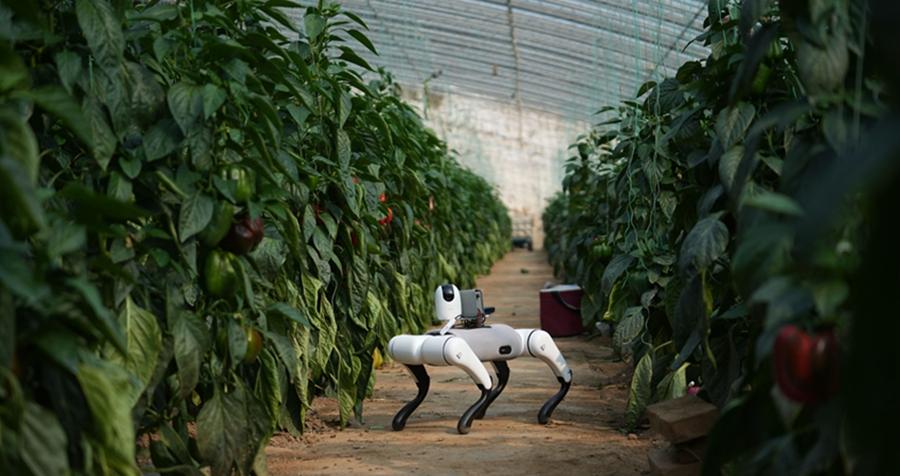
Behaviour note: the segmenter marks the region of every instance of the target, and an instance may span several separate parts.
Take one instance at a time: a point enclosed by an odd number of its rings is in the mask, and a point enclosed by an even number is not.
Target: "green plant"
[[[629,427],[638,424],[647,403],[683,394],[685,380],[699,381],[703,397],[723,407],[723,415],[711,436],[704,471],[749,474],[840,472],[864,462],[862,445],[841,446],[836,436],[851,408],[842,405],[844,395],[857,392],[843,384],[837,397],[816,383],[816,396],[796,393],[806,404],[791,402],[775,383],[774,369],[782,369],[781,356],[771,356],[777,336],[790,324],[805,332],[832,328],[825,357],[846,362],[846,354],[862,351],[849,345],[847,337],[859,320],[853,288],[870,230],[864,225],[881,186],[870,174],[872,169],[889,170],[891,145],[879,134],[892,122],[878,70],[890,69],[887,57],[870,61],[869,49],[886,48],[867,33],[871,2],[842,0],[783,2],[710,0],[705,32],[698,38],[711,48],[708,59],[683,64],[674,77],[643,85],[635,99],[601,111],[612,117],[573,144],[574,156],[567,162],[564,189],[548,206],[544,216],[548,250],[557,272],[585,287],[584,317],[588,324],[602,319],[614,323],[613,347],[636,363],[626,415]],[[866,152],[869,141],[881,144],[874,152]],[[607,259],[599,242],[614,250]],[[859,162],[864,152],[877,158]]]
[[[263,446],[276,428],[299,432],[312,397],[328,393],[338,398],[342,423],[362,413],[362,400],[372,388],[372,355],[399,331],[419,331],[430,322],[427,297],[435,285],[451,279],[467,286],[507,249],[511,225],[491,185],[458,165],[444,145],[399,98],[388,74],[366,83],[358,70],[371,68],[347,43],[373,49],[360,18],[325,1],[305,9],[302,32],[280,10],[301,7],[287,0],[136,2],[80,1],[0,2],[0,185],[0,311],[1,347],[0,463],[23,474],[136,474],[135,441],[141,438],[155,471],[195,474],[204,466],[216,475],[264,470]],[[380,226],[384,210],[377,197],[388,192],[393,219]]]

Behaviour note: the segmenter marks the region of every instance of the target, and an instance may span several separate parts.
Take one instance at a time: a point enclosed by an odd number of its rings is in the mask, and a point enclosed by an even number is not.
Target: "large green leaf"
[[[651,385],[653,369],[653,362],[652,353],[647,352],[639,361],[634,371],[630,385],[629,394],[625,415],[626,422],[625,422],[627,429],[632,429],[636,428],[642,417],[651,397],[652,389]]]
[[[125,47],[125,41],[119,21],[116,19],[114,11],[108,0],[76,0],[76,13],[79,25],[96,60],[103,68],[113,69],[121,64]]]
[[[779,193],[762,190],[750,196],[743,201],[743,205],[749,206],[774,213],[790,216],[799,216],[803,214],[803,210],[799,204],[789,196]]]
[[[744,146],[740,145],[735,145],[726,151],[719,159],[718,170],[720,179],[726,191],[731,190],[734,181],[735,175],[742,160],[744,155]]]
[[[657,114],[664,114],[682,105],[685,100],[679,84],[678,80],[674,78],[667,78],[653,88],[645,101],[646,108],[650,111]]]
[[[629,255],[617,255],[611,259],[604,270],[601,280],[601,291],[604,293],[610,293],[614,285],[619,278],[628,268],[635,259]]]
[[[267,427],[265,408],[241,385],[237,385],[233,390],[227,393],[220,388],[216,388],[212,398],[205,402],[197,417],[197,445],[200,455],[204,462],[210,465],[213,476],[231,476],[233,468],[240,474],[248,474],[256,453],[259,442]]]
[[[98,331],[123,355],[127,355],[127,342],[122,329],[118,324],[114,317],[112,312],[104,304],[96,285],[89,281],[83,276],[66,279],[66,284],[80,294],[87,306],[89,312],[87,313],[90,317]]]
[[[227,98],[226,92],[221,88],[212,84],[205,84],[202,89],[203,116],[207,119],[220,108]]]
[[[166,118],[155,125],[148,131],[144,138],[143,145],[146,158],[149,161],[154,161],[164,157],[175,151],[177,147],[183,138],[183,136],[178,126],[173,120]]]
[[[616,327],[613,336],[613,346],[621,352],[626,352],[628,348],[641,333],[644,327],[645,318],[641,306],[635,306],[625,310],[622,318]]]
[[[199,380],[203,356],[209,344],[208,327],[196,316],[188,312],[178,311],[173,313],[172,332],[174,339],[174,355],[177,366],[180,385],[180,398],[187,398],[194,389]]]
[[[729,233],[727,227],[719,220],[717,215],[712,215],[698,221],[687,235],[682,245],[679,258],[679,266],[682,272],[694,273],[707,269],[716,260],[725,253],[729,239]]]
[[[378,54],[374,46],[366,35],[359,31],[354,29],[351,29],[347,31],[348,34],[358,41],[370,51],[374,54]]]
[[[23,117],[9,108],[1,108],[0,113],[0,151],[19,163],[25,173],[30,185],[36,184],[40,165],[37,140],[32,130]]]
[[[22,163],[7,156],[0,154],[0,216],[11,229],[16,236],[24,235],[43,228],[45,224],[45,217],[36,188],[32,185],[25,167]]]
[[[63,89],[56,86],[46,86],[29,91],[25,96],[34,101],[37,106],[58,119],[77,136],[81,142],[89,147],[95,146],[94,135],[91,128],[85,118],[81,108],[72,96]]]
[[[302,311],[287,304],[282,302],[277,302],[269,305],[268,311],[279,314],[307,328],[311,325],[309,321]]]
[[[167,99],[168,105],[173,117],[183,133],[187,136],[191,134],[194,124],[203,117],[204,111],[204,99],[203,88],[194,84],[185,81],[181,81],[171,86],[167,93]]]
[[[135,462],[135,432],[131,416],[132,407],[127,398],[132,390],[131,376],[125,370],[113,364],[95,360],[93,363],[84,363],[79,366],[77,377],[93,417],[90,429],[104,449],[103,453],[95,455],[100,465],[105,466],[111,474],[138,474]]]
[[[25,405],[19,437],[19,454],[31,474],[38,475],[58,475],[69,474],[70,470],[67,457],[67,440],[66,435],[56,416],[51,412],[32,402],[28,401]],[[15,466],[11,469],[15,474]]]
[[[87,124],[91,132],[92,146],[92,151],[94,156],[101,168],[105,170],[109,163],[116,149],[117,139],[108,122],[104,111],[100,103],[96,98],[90,97],[86,97],[83,103],[83,110],[86,117]]]
[[[339,417],[342,426],[346,425],[352,413],[356,401],[357,383],[360,372],[360,362],[359,357],[342,351],[339,365],[338,386]]]
[[[127,343],[127,353],[124,358],[113,355],[112,361],[119,363],[136,377],[136,384],[131,396],[130,404],[134,405],[153,375],[162,346],[162,335],[156,317],[151,313],[135,304],[131,297],[127,297],[118,316],[118,321],[125,334]]]
[[[655,393],[655,400],[660,401],[673,399],[681,397],[685,395],[687,390],[686,375],[687,363],[681,365],[675,370],[668,373],[657,385]]]
[[[718,115],[715,125],[715,131],[724,149],[729,149],[734,145],[742,141],[756,114],[756,109],[752,104],[745,102],[741,102],[730,108],[722,109]]]
[[[208,196],[201,193],[195,193],[182,204],[179,215],[179,226],[180,240],[183,242],[192,236],[202,231],[209,223],[212,218],[215,202]]]
[[[820,94],[829,93],[844,83],[845,78],[850,62],[847,33],[840,23],[829,29],[829,37],[824,39],[822,45],[818,45],[805,39],[795,42],[798,73],[811,94]]]
[[[305,32],[308,38],[312,41],[316,40],[326,27],[326,20],[317,13],[311,12],[304,15],[304,22]]]

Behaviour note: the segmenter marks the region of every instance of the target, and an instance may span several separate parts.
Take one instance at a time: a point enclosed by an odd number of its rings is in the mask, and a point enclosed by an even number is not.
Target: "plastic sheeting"
[[[362,50],[366,59],[391,71],[400,83],[420,88],[425,84],[431,91],[478,96],[558,115],[575,121],[590,121],[593,113],[603,105],[612,105],[633,95],[644,81],[670,75],[680,63],[706,56],[703,45],[690,41],[701,33],[707,2],[703,0],[442,0],[341,0],[343,5],[364,19],[370,28],[368,35],[375,43],[379,57]]]

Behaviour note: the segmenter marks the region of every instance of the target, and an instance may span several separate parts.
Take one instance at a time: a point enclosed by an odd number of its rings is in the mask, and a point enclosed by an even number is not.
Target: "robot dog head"
[[[462,298],[459,290],[454,284],[444,284],[436,288],[434,296],[436,315],[437,319],[441,321],[449,321],[454,320],[462,314]]]

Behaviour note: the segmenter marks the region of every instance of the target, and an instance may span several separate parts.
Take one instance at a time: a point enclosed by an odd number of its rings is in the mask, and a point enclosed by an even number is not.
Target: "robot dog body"
[[[488,408],[506,386],[509,376],[508,360],[527,355],[540,359],[550,367],[561,386],[560,390],[544,404],[538,413],[538,421],[545,425],[553,411],[566,395],[572,382],[572,372],[550,335],[540,329],[515,329],[504,324],[483,325],[485,316],[493,310],[481,307],[481,290],[466,290],[461,293],[454,285],[443,285],[435,291],[436,312],[439,320],[448,322],[444,329],[423,335],[402,335],[394,337],[389,343],[388,352],[396,360],[406,365],[416,380],[418,395],[397,413],[392,422],[393,430],[403,430],[408,418],[424,399],[429,389],[430,381],[424,365],[442,366],[453,365],[465,371],[481,391],[481,396],[460,418],[457,427],[460,434],[468,433],[473,419],[482,418]],[[497,372],[497,381],[493,381],[483,362],[490,362]],[[465,324],[462,328],[450,326],[461,320]]]

